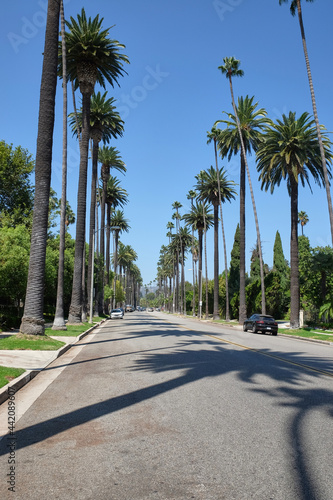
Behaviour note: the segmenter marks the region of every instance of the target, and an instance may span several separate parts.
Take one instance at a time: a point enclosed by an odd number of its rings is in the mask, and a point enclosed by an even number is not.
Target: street
[[[127,500],[333,500],[333,494],[333,419],[333,369],[332,346],[268,335],[256,334],[159,313],[134,312],[126,313],[123,320],[109,320],[57,359],[2,406],[0,416],[11,415],[11,434],[0,441],[0,498],[20,500],[68,499]]]

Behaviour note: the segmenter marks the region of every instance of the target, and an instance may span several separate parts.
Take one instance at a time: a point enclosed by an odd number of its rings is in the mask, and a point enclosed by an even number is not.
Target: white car
[[[113,319],[123,319],[124,314],[122,310],[120,309],[112,309],[110,314],[110,318]]]

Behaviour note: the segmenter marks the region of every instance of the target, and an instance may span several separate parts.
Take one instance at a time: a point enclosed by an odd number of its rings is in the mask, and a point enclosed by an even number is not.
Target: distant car
[[[125,311],[128,312],[132,312],[134,311],[134,307],[131,305],[126,305],[125,307]]]
[[[110,314],[110,318],[113,319],[123,319],[124,315],[123,311],[119,308],[117,309],[112,309]]]
[[[155,310],[152,308],[148,308],[147,312],[148,310],[148,312],[152,312]]]
[[[277,335],[278,325],[275,321],[273,317],[269,315],[253,314],[250,318],[246,319],[243,324],[243,329],[246,333],[246,331],[250,330],[254,333],[260,332],[265,333],[270,333],[273,335]]]

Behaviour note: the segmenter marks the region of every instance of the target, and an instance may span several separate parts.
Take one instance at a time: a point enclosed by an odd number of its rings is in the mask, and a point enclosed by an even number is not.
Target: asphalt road
[[[331,346],[228,329],[157,313],[126,313],[124,320],[108,321],[53,363],[6,403],[13,427],[13,434],[0,440],[0,498],[20,500],[68,499],[93,500],[248,500],[333,500],[333,445],[333,363]],[[12,480],[14,491],[8,490]]]

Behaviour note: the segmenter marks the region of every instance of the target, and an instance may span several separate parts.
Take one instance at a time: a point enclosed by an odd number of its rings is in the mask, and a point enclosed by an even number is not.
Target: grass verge
[[[0,388],[4,387],[6,385],[14,379],[21,375],[26,370],[17,368],[12,368],[0,366]]]
[[[53,339],[46,335],[41,336],[39,335],[28,335],[19,333],[8,337],[0,339],[0,350],[44,350],[48,351],[57,350],[66,343]]]
[[[88,322],[84,323],[75,324],[66,324],[67,329],[65,330],[54,330],[51,328],[46,328],[45,330],[45,334],[49,336],[77,336],[86,331],[104,319],[107,319],[104,317],[95,317],[93,318],[93,322],[92,324]]]
[[[304,337],[305,338],[317,340],[321,340],[333,342],[333,332],[330,334],[327,332],[320,330],[314,330],[307,328],[296,329],[292,329],[280,328],[278,331],[278,333],[284,334],[292,336]]]

